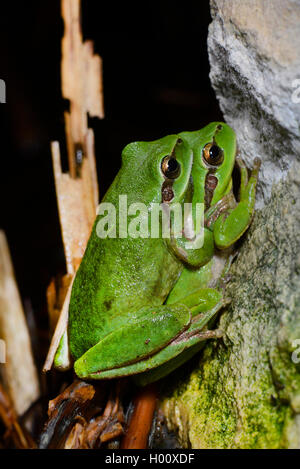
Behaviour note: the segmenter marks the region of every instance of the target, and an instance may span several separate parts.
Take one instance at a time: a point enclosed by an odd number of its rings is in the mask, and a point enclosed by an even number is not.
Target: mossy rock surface
[[[224,339],[207,343],[203,352],[189,365],[172,374],[165,383],[161,406],[167,418],[169,428],[176,431],[183,447],[202,448],[300,448],[300,245],[300,200],[299,196],[300,180],[300,165],[296,162],[286,179],[274,186],[270,202],[261,210],[256,212],[254,220],[241,245],[238,257],[231,268],[231,279],[226,288],[226,296],[232,297],[232,303],[220,317],[218,326],[224,330]]]

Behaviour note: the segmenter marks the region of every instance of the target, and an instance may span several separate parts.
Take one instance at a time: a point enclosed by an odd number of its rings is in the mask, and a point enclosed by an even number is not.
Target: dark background
[[[1,144],[0,194],[1,198],[0,228],[5,230],[11,250],[19,288],[28,313],[32,309],[39,328],[47,332],[46,288],[52,276],[64,272],[65,266],[54,187],[50,149],[50,140],[64,141],[64,129],[63,112],[67,105],[62,97],[60,87],[60,52],[63,29],[59,0],[1,2],[0,31],[0,78],[5,80],[7,88],[7,104],[0,104]],[[222,119],[208,76],[209,70],[206,43],[208,26],[210,22],[209,1],[141,3],[139,8],[132,2],[121,3],[84,0],[82,17],[84,38],[94,39],[95,51],[103,57],[105,116],[104,121],[90,120],[95,132],[98,177],[101,197],[119,170],[121,149],[128,143],[137,140],[153,140],[165,135],[185,130],[197,130],[213,120]]]

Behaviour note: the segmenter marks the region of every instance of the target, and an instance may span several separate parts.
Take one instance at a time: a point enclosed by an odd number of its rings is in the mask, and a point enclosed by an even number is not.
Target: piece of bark
[[[70,112],[65,113],[69,174],[63,174],[61,169],[59,143],[52,142],[52,153],[58,205],[67,265],[68,274],[74,274],[82,257],[94,221],[99,198],[96,167],[94,152],[94,135],[92,130],[88,128],[88,114],[93,117],[104,118],[102,84],[102,63],[101,58],[93,53],[93,44],[90,40],[83,43],[80,20],[80,0],[62,0],[62,15],[64,20],[65,32],[62,43],[62,95],[70,101]]]
[[[122,404],[120,400],[122,387],[119,381],[114,388],[114,385],[106,404],[104,411],[99,416],[99,410],[93,413],[93,407],[97,408],[97,402],[99,406],[99,398],[96,393],[95,399],[90,404],[89,410],[90,416],[85,415],[85,418],[80,420],[72,429],[68,437],[64,446],[65,449],[95,449],[109,442],[118,440],[124,433],[123,425],[125,421]],[[102,389],[102,399],[103,397],[103,387],[101,383],[96,383],[94,387],[96,391]]]
[[[102,383],[91,384],[78,380],[76,380],[57,397],[49,403],[49,407],[48,414],[49,418],[40,439],[40,448],[89,449],[98,448],[109,441],[119,438],[124,432],[123,428],[124,418],[123,410],[119,396],[119,387],[111,391],[109,399],[107,401],[107,387]]]
[[[13,267],[6,238],[4,232],[0,230],[0,338],[5,342],[6,362],[0,365],[1,377],[5,388],[9,396],[18,415],[23,414],[29,407],[40,395],[39,384],[37,373],[33,358],[29,334],[19,293],[14,274]]]
[[[62,0],[62,15],[64,20],[65,32],[62,43],[62,94],[70,103],[70,112],[65,113],[66,134],[69,169],[69,175],[61,172],[59,143],[53,141],[52,152],[57,198],[68,273],[74,275],[83,255],[95,217],[99,198],[95,158],[94,153],[94,135],[92,130],[88,128],[88,114],[93,117],[104,118],[102,84],[102,65],[101,58],[93,53],[93,44],[90,40],[83,43],[80,20],[80,0]]]
[[[67,438],[66,443],[65,441],[64,449],[88,449],[84,444],[83,438],[85,425],[87,423],[83,422],[79,423],[79,422],[75,424]]]
[[[68,436],[68,433],[77,422],[78,417],[81,417],[87,407],[94,397],[95,393],[94,387],[82,381],[75,381],[62,393],[56,398],[49,402],[48,415],[49,419],[40,438],[40,442],[39,446],[41,449],[52,448],[59,448],[63,447],[65,441]]]
[[[102,66],[101,58],[93,53],[93,45],[92,41],[87,41],[83,42],[81,29],[80,12],[80,0],[62,0],[62,15],[64,20],[65,32],[62,43],[62,92],[64,97],[70,101],[70,113],[65,114],[68,152],[70,158],[74,153],[78,144],[84,145],[87,129],[87,112],[90,116],[104,118],[102,84],[102,76],[101,72]],[[75,178],[77,171],[74,159],[69,160],[71,177]]]
[[[53,334],[60,315],[61,311],[63,307],[64,301],[73,278],[72,274],[68,274],[56,279],[52,279],[47,289],[47,301],[49,317],[50,327],[50,333]]]
[[[67,173],[62,173],[59,143],[53,141],[51,147],[53,162],[53,166],[59,214],[65,253],[67,272],[70,275],[74,275],[79,265],[87,243],[96,214],[96,201],[98,198],[98,194],[95,190],[94,178],[95,174],[95,163],[91,163],[93,156],[89,154],[83,159],[81,167],[81,177],[73,178]],[[92,135],[89,131],[89,139],[92,139]],[[94,145],[89,144],[88,149]]]

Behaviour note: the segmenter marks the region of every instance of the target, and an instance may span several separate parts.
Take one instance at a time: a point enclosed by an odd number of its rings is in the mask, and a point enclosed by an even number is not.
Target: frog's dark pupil
[[[217,145],[213,145],[210,149],[209,151],[210,157],[213,160],[218,159],[218,158],[220,155],[220,149]]]
[[[175,158],[171,158],[168,162],[168,172],[172,173],[176,171],[178,168],[178,163],[176,159]]]
[[[180,173],[180,165],[177,161],[173,156],[167,156],[162,160],[161,167],[162,171],[165,177],[169,179],[174,179],[178,177]]]

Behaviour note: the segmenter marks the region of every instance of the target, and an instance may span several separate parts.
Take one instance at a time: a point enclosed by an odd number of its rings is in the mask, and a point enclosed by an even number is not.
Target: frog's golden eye
[[[213,143],[209,143],[207,144],[206,144],[203,150],[203,157],[206,163],[207,163],[212,166],[218,166],[223,162],[224,156],[223,150],[220,147]]]
[[[161,165],[161,169],[165,177],[169,179],[175,179],[179,176],[180,172],[180,165],[176,159],[172,156],[168,155],[163,158]]]

